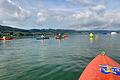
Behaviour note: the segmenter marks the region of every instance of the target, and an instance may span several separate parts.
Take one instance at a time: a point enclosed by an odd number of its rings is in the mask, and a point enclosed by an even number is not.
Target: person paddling
[[[7,39],[5,38],[7,37],[3,36],[3,40]]]

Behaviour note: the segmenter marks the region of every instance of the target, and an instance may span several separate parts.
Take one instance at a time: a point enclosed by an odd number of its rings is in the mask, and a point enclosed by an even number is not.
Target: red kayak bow
[[[85,69],[80,78],[78,79],[81,80],[120,80],[120,64],[116,62],[112,59],[106,55],[104,54],[100,54],[96,56],[88,65]]]

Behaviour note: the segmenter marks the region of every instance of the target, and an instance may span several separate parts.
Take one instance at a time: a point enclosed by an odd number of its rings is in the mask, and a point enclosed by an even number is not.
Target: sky
[[[65,29],[85,30],[120,30],[120,0],[0,0],[0,24],[24,29]]]

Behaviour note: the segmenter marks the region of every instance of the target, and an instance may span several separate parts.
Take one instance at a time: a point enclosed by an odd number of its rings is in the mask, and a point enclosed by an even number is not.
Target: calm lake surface
[[[69,39],[57,40],[53,38],[52,38],[48,40],[37,40],[33,38],[25,39],[19,39],[11,41],[0,41],[0,80],[78,80],[79,77],[84,69],[91,60],[98,54],[99,54],[99,50],[105,50],[108,56],[112,57],[115,60],[119,63],[120,63],[120,34],[116,34],[118,35],[111,35],[113,36],[107,35],[96,35],[94,39],[92,40],[91,41],[87,35],[69,35]]]

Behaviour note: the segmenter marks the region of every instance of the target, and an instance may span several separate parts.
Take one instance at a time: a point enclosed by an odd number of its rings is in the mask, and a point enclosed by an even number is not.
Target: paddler
[[[62,37],[60,33],[58,33],[58,37],[61,38]]]
[[[41,35],[42,40],[44,37],[44,35]]]
[[[5,38],[7,37],[3,36],[3,40],[7,39]]]

